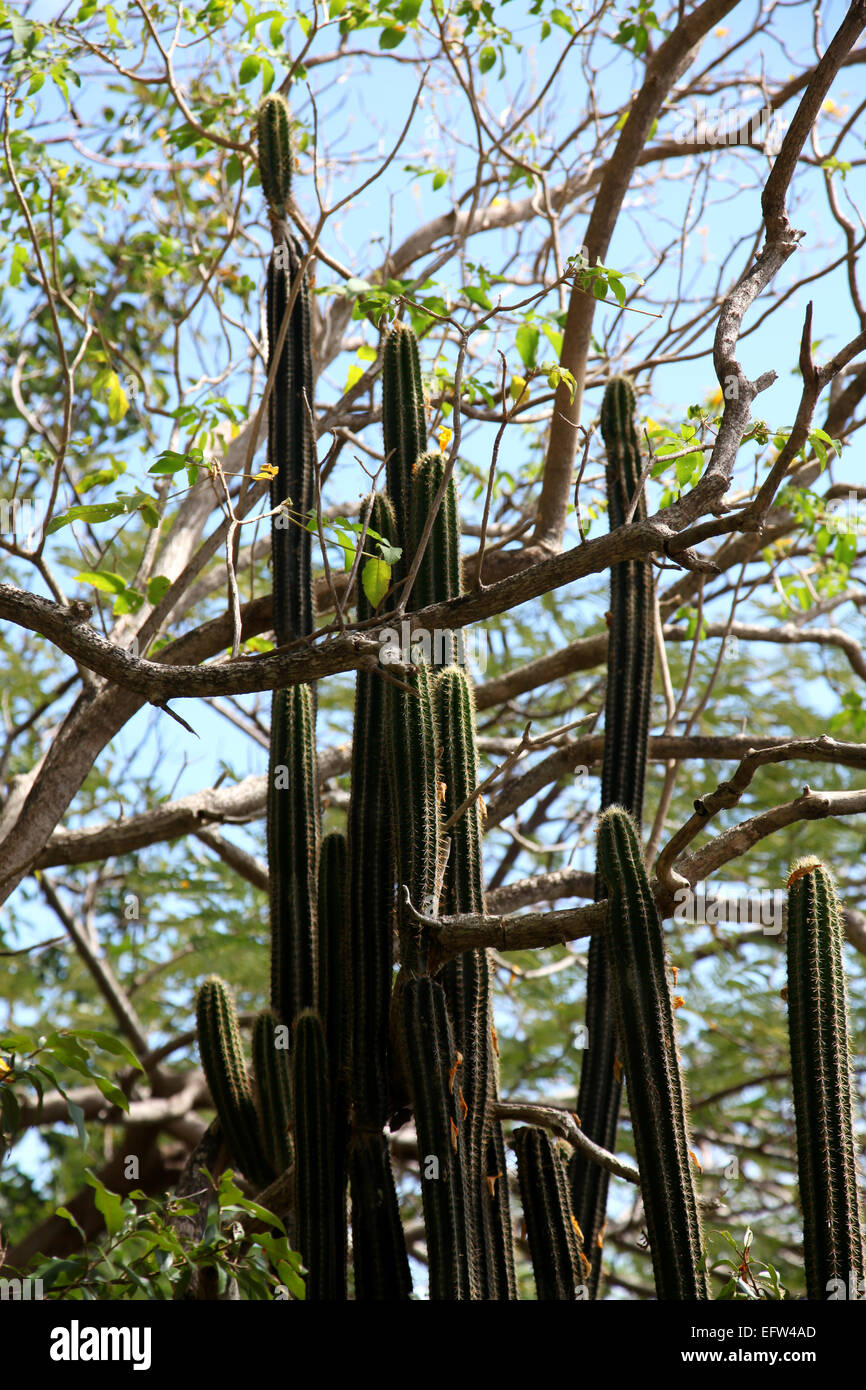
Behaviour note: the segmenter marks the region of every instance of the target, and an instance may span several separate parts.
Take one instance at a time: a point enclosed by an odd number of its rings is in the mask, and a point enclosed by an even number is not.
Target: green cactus
[[[257,1188],[265,1187],[276,1175],[266,1151],[244,1059],[234,1000],[228,985],[217,976],[210,976],[199,987],[196,1006],[197,1032],[202,1065],[232,1160]]]
[[[286,504],[291,514],[284,511],[272,519],[273,623],[278,646],[288,644],[314,631],[311,546],[312,537],[304,522],[314,505],[315,440],[311,423],[314,388],[310,342],[309,284],[304,275],[295,301],[268,402],[267,462],[274,471],[270,484],[270,503],[273,510]],[[296,239],[279,240],[270,258],[267,282],[267,330],[269,349],[269,372],[293,285],[301,273],[303,251]]]
[[[460,574],[460,533],[455,482],[452,475],[443,497],[412,589],[411,606],[416,609],[441,601],[459,596],[461,591]],[[409,512],[407,565],[411,565],[418,549],[427,520],[446,471],[447,461],[441,453],[431,452],[420,457],[412,472],[409,487]],[[433,666],[450,664],[454,658],[455,636],[450,631],[444,635],[449,649],[442,659],[437,660],[436,653],[431,653],[430,659]]]
[[[300,1013],[294,1024],[293,1065],[293,1096],[298,1235],[301,1255],[308,1270],[306,1300],[337,1300],[345,1297],[343,1235],[335,1207],[334,1138],[330,1100],[329,1067],[323,1026],[318,1014],[310,1009]]]
[[[313,691],[309,685],[298,685],[273,692],[267,823],[271,903],[271,1005],[284,1023],[291,1023],[303,1009],[315,1007],[317,1000],[317,881],[319,842],[319,810]]]
[[[395,901],[395,876],[387,768],[384,679],[378,674],[361,671],[356,680],[350,802],[347,827],[348,911],[352,927],[348,935],[345,969],[345,997],[348,1013],[345,1063],[351,1102],[359,1125],[381,1129],[388,1117],[388,1031],[393,969],[393,944]],[[370,524],[379,534],[392,537],[397,533],[393,510],[387,497],[376,494],[370,516]],[[364,621],[373,612],[362,591],[358,594],[358,619]]]
[[[387,1141],[382,1131],[390,1112],[389,1037],[394,961],[395,897],[396,877],[388,777],[384,679],[377,673],[361,671],[356,680],[350,802],[347,825],[347,905],[350,928],[346,945],[343,982],[346,1009],[344,1067],[351,1118],[351,1135],[348,1159],[352,1219],[355,1296],[358,1300],[406,1300],[411,1294],[411,1279]],[[392,540],[398,533],[392,505],[386,495],[376,494],[370,513],[370,527]],[[361,590],[357,602],[360,622],[372,616],[372,607]]]
[[[347,892],[348,868],[346,835],[341,831],[333,831],[322,838],[319,859],[317,905],[319,941],[319,1013],[324,1023],[331,1067],[332,1082],[336,1080],[344,1050],[343,1023],[343,998],[344,994],[343,961],[347,932]]]
[[[319,965],[319,1012],[324,1024],[329,1067],[329,1079],[333,1121],[334,1157],[334,1197],[336,1221],[339,1231],[339,1249],[347,1249],[347,1165],[348,1119],[345,1079],[342,1061],[345,1050],[345,984],[343,972],[349,926],[347,915],[347,842],[344,832],[334,830],[324,837],[321,844],[318,886]]]
[[[493,1035],[489,952],[481,949],[465,953],[445,964],[440,976],[450,1011],[457,1046],[463,1057],[462,1086],[467,1109],[466,1126],[470,1228],[477,1246],[481,1298],[517,1298],[504,1143],[500,1124],[492,1112],[498,1097],[498,1078]],[[477,789],[477,761],[474,701],[470,679],[460,667],[451,667],[437,675],[434,685],[434,715],[442,746],[439,774],[444,788],[441,814],[448,821]],[[440,913],[484,913],[481,810],[476,798],[449,830],[450,851],[443,882]]]
[[[352,1212],[354,1290],[356,1301],[404,1301],[410,1298],[412,1285],[405,1239],[401,1220],[387,1138],[381,1130],[353,1132],[348,1158]]]
[[[389,775],[397,882],[397,920],[403,966],[413,974],[426,972],[430,930],[417,922],[406,907],[404,888],[408,888],[413,908],[428,915],[435,910],[440,857],[439,780],[436,761],[437,735],[434,719],[429,668],[422,661],[405,678],[410,691],[390,683],[386,688],[385,701]]]
[[[652,685],[654,641],[654,590],[651,564],[644,561],[625,561],[611,566],[604,754],[601,791],[601,810],[611,805],[625,806],[639,826],[642,814]],[[586,1135],[608,1150],[615,1149],[621,1090],[614,1065],[615,1047],[606,940],[603,933],[592,937],[588,958],[586,1023],[588,1042],[583,1059],[577,1107]],[[628,377],[614,377],[606,386],[601,409],[601,429],[606,451],[606,474],[610,530],[623,525],[633,504],[643,470],[634,418],[636,393]],[[580,1153],[573,1154],[569,1167],[574,1212],[585,1235],[592,1266],[587,1285],[594,1298],[600,1277],[602,1252],[599,1238],[604,1226],[610,1174]],[[638,520],[646,518],[646,504],[642,488],[632,515]],[[607,895],[597,872],[595,897],[597,902]]]
[[[610,807],[600,816],[598,831],[598,864],[608,886],[607,934],[619,1057],[625,1069],[633,1133],[658,1298],[664,1300],[708,1299],[706,1275],[702,1268],[701,1230],[693,1179],[686,1120],[684,1091],[679,1067],[672,1007],[665,964],[663,929],[646,874],[639,838],[632,818],[624,808]]]
[[[391,330],[385,344],[383,364],[383,428],[386,463],[387,492],[393,504],[398,542],[403,549],[403,559],[399,568],[401,572],[409,557],[408,540],[411,475],[417,461],[425,451],[426,437],[426,410],[422,384],[417,340],[413,330],[398,320]]]
[[[832,875],[819,860],[810,857],[793,864],[788,883],[787,955],[789,1036],[796,1124],[799,1186],[804,1222],[804,1260],[809,1300],[826,1299],[840,1284],[848,1291],[851,1279],[863,1280],[864,1268],[852,1119],[852,1091],[848,1039],[847,997],[842,955],[843,932],[840,908]]]
[[[256,1083],[256,1097],[262,1137],[272,1167],[277,1175],[282,1174],[292,1162],[291,1125],[291,1071],[288,1046],[281,1046],[282,1038],[280,1031],[286,1029],[272,1010],[264,1010],[254,1020],[252,1039],[253,1066]]]
[[[573,1301],[583,1296],[582,1255],[578,1234],[571,1208],[566,1170],[555,1145],[545,1131],[530,1127],[520,1127],[512,1135],[518,1163],[518,1177],[538,1301]]]
[[[407,980],[403,993],[403,1023],[417,1135],[429,1271],[431,1300],[463,1301],[479,1295],[473,1287],[470,1235],[465,1187],[466,1173],[457,1052],[443,988],[428,976]]]
[[[282,221],[286,219],[291,190],[293,159],[290,138],[290,124],[288,107],[284,97],[276,92],[264,97],[257,111],[257,137],[259,170],[261,185],[269,210],[273,217]]]

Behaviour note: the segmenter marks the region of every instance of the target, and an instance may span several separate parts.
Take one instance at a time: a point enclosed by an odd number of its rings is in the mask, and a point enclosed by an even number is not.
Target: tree
[[[2,411],[4,421],[4,796],[0,825],[5,964],[4,1231],[12,1267],[78,1250],[82,1234],[54,1208],[64,1202],[87,1238],[123,1233],[121,1196],[170,1190],[203,1134],[210,1106],[191,1032],[194,984],[215,971],[233,981],[246,1023],[265,997],[265,702],[274,688],[318,682],[319,767],[326,829],[342,825],[347,801],[352,676],[377,656],[377,632],[349,622],[349,577],[364,496],[383,467],[380,378],[389,326],[409,323],[420,339],[429,431],[457,473],[464,517],[463,595],[406,614],[415,629],[472,629],[485,638],[476,701],[485,771],[487,916],[436,928],[441,958],[484,944],[496,953],[504,1097],[513,1117],[570,1128],[538,1105],[574,1105],[584,1034],[583,939],[600,926],[597,906],[557,906],[595,897],[593,829],[602,756],[608,572],[616,563],[653,562],[658,676],[652,704],[646,850],[678,975],[680,1034],[713,1261],[732,1232],[741,1292],[749,1287],[750,1245],[795,1294],[804,1286],[779,956],[781,892],[791,859],[808,849],[833,866],[844,906],[851,973],[862,979],[866,918],[857,910],[861,745],[863,487],[855,471],[866,327],[858,282],[860,168],[847,84],[862,61],[866,5],[793,6],[795,55],[774,10],[756,17],[727,0],[656,12],[648,8],[336,3],[291,15],[214,1],[193,12],[136,3],[123,14],[88,1],[49,20],[4,9]],[[257,102],[270,90],[288,97],[296,162],[289,220],[313,276],[317,634],[285,650],[274,646],[267,530],[265,264],[270,245],[253,139]],[[648,511],[606,530],[599,393],[624,368],[636,383]],[[641,1209],[623,1182],[610,1196],[605,1288],[639,1298],[651,1291]],[[398,1133],[392,1142],[411,1252],[423,1257],[415,1147]],[[296,1290],[294,1257],[259,1232],[243,1290],[268,1297],[268,1256]],[[97,1253],[74,1275],[112,1297],[134,1291],[132,1257],[110,1278]],[[38,1174],[22,1140],[37,1131],[50,1169]],[[366,580],[387,588],[392,557],[386,544]],[[148,1265],[149,1296],[171,1296],[171,1278]],[[243,1190],[224,1183],[228,1217],[244,1209]],[[682,881],[709,889],[679,912]],[[825,212],[816,237],[809,197]],[[524,1294],[534,1290],[522,1246]]]

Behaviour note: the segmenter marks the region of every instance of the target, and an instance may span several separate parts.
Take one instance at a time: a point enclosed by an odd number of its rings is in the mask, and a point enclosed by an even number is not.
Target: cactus
[[[285,503],[292,515],[282,513],[272,518],[273,623],[278,645],[285,645],[311,633],[314,627],[312,590],[311,537],[305,521],[314,504],[315,441],[311,421],[314,389],[311,358],[309,289],[306,274],[300,283],[268,401],[268,433],[267,462],[274,471],[270,485],[270,502],[273,510]],[[300,275],[303,251],[296,239],[290,237],[277,243],[269,261],[267,284],[267,330],[269,350],[268,365],[269,373],[293,285]]]
[[[342,1023],[344,987],[343,972],[343,956],[347,931],[347,906],[346,893],[348,872],[346,835],[340,831],[332,831],[322,839],[319,860],[317,906],[319,937],[318,1011],[324,1023],[331,1067],[332,1083],[336,1081],[344,1048]]]
[[[457,1047],[463,1057],[462,1089],[467,1108],[467,1150],[470,1227],[478,1246],[479,1282],[481,1298],[516,1298],[512,1235],[505,1164],[505,1149],[500,1123],[492,1113],[498,1094],[498,1076],[493,1044],[489,954],[482,949],[464,953],[444,966],[441,977],[453,1023]],[[434,714],[443,747],[439,771],[444,788],[442,814],[448,820],[478,787],[474,703],[470,678],[458,667],[451,667],[437,677],[434,686]],[[440,911],[445,914],[484,912],[481,812],[476,798],[449,830],[451,845],[443,883]]]
[[[400,571],[409,557],[408,540],[411,474],[418,460],[425,451],[426,435],[426,412],[421,377],[417,339],[412,329],[398,320],[394,325],[386,341],[383,362],[383,428],[386,463],[387,491],[395,510],[397,542],[404,548]]]
[[[440,985],[428,976],[407,980],[403,993],[403,1021],[417,1134],[430,1282],[430,1300],[463,1301],[472,1297],[471,1246],[465,1186],[464,1138],[460,1100],[459,1063],[444,993]]]
[[[460,594],[460,533],[457,505],[456,487],[452,475],[444,494],[411,592],[411,607],[418,609],[437,602],[456,597]],[[417,552],[427,520],[446,471],[447,464],[443,454],[432,452],[419,457],[410,478],[407,564],[411,564]],[[454,634],[448,631],[444,637],[450,649],[443,660],[437,661],[435,652],[430,654],[434,665],[448,665],[453,660]]]
[[[284,1173],[292,1162],[292,1147],[290,1135],[291,1117],[291,1072],[288,1048],[279,1046],[277,1031],[282,1026],[274,1011],[265,1010],[256,1017],[253,1027],[252,1047],[260,1129],[270,1163],[277,1175]]]
[[[793,864],[788,882],[787,946],[789,1035],[795,1111],[800,1199],[804,1218],[804,1260],[809,1300],[826,1299],[832,1290],[863,1278],[864,1264],[857,1191],[852,1119],[852,1092],[848,1040],[847,1001],[841,948],[843,936],[840,909],[832,876],[819,860],[810,857]]]
[[[284,98],[276,92],[263,98],[257,113],[257,137],[259,172],[262,190],[272,217],[281,221],[286,219],[291,190],[293,159],[290,141],[290,127],[288,106]]]
[[[397,920],[403,965],[412,973],[423,973],[427,967],[429,929],[418,923],[408,911],[403,890],[407,886],[413,908],[428,915],[435,911],[440,863],[439,821],[440,785],[436,763],[437,735],[434,719],[429,668],[422,662],[405,678],[410,690],[390,684],[386,687],[385,712],[397,883]]]
[[[538,1301],[573,1301],[583,1295],[582,1256],[576,1223],[572,1214],[565,1167],[554,1144],[546,1132],[536,1128],[522,1127],[514,1131],[513,1140],[518,1162],[518,1176]]]
[[[348,931],[347,906],[347,846],[345,833],[334,831],[324,837],[321,844],[318,885],[319,964],[319,1013],[324,1025],[329,1068],[329,1080],[333,1121],[334,1182],[335,1221],[338,1229],[338,1248],[345,1253],[347,1246],[347,1162],[348,1122],[345,1079],[342,1063],[345,1049],[345,985],[343,970]],[[341,1276],[345,1284],[345,1260]]]
[[[272,721],[267,820],[271,902],[271,1005],[285,1023],[291,1023],[301,1010],[317,1005],[317,877],[319,842],[319,813],[313,692],[306,684],[275,690],[272,705]]]
[[[344,1066],[352,1124],[348,1161],[352,1214],[355,1297],[360,1300],[407,1300],[411,1291],[411,1279],[384,1126],[390,1112],[389,1033],[394,960],[395,876],[390,798],[388,785],[384,679],[377,673],[359,672],[356,682],[350,801],[347,830],[347,905],[349,928],[345,954],[343,985],[346,1008]],[[370,527],[392,540],[398,532],[390,499],[378,493],[370,510]],[[362,591],[358,594],[358,619],[371,617],[371,606]]]
[[[359,672],[356,682],[350,800],[347,834],[349,932],[345,966],[345,995],[348,1011],[346,1068],[351,1101],[360,1125],[382,1129],[388,1114],[388,1029],[392,982],[395,885],[390,807],[387,776],[383,678],[375,673]],[[378,533],[392,537],[395,533],[394,513],[387,498],[375,496],[369,523]],[[372,610],[363,593],[358,594],[358,620],[369,617]]]
[[[299,1014],[294,1026],[293,1065],[293,1104],[295,1123],[297,1222],[300,1251],[308,1271],[306,1294],[308,1300],[336,1300],[345,1296],[342,1275],[345,1265],[345,1257],[334,1202],[335,1183],[333,1143],[334,1139],[330,1103],[329,1070],[323,1025],[318,1015],[310,1009]]]
[[[217,976],[210,976],[199,987],[196,1006],[197,1031],[202,1065],[232,1159],[254,1186],[263,1187],[276,1176],[266,1152],[244,1059],[234,1000],[227,984]]]
[[[702,1268],[701,1232],[691,1166],[683,1089],[678,1060],[672,1007],[665,966],[663,930],[644,866],[636,825],[625,809],[613,806],[600,815],[598,830],[598,864],[610,891],[606,929],[619,1057],[625,1069],[632,1126],[658,1298],[664,1300],[708,1299],[706,1275]]]
[[[387,1139],[382,1130],[353,1133],[348,1159],[352,1212],[354,1289],[356,1301],[404,1301],[409,1299],[412,1286],[405,1240],[401,1221]]]
[[[600,810],[614,804],[626,807],[639,826],[642,814],[653,668],[654,604],[652,568],[645,561],[625,561],[611,566],[607,681],[605,711],[605,738]],[[585,1134],[606,1149],[615,1148],[621,1089],[615,1069],[615,1046],[605,934],[597,934],[591,941],[588,960],[586,1022],[588,1044],[583,1057],[577,1107]],[[606,450],[606,478],[611,530],[623,525],[634,501],[642,471],[641,456],[634,422],[635,398],[633,385],[627,377],[614,377],[605,389],[601,411],[601,428]],[[573,1154],[569,1167],[574,1213],[584,1233],[592,1267],[587,1283],[592,1297],[596,1295],[601,1269],[601,1244],[610,1174],[580,1153]],[[642,491],[633,512],[636,520],[646,517],[646,506]],[[607,896],[597,871],[595,901]]]

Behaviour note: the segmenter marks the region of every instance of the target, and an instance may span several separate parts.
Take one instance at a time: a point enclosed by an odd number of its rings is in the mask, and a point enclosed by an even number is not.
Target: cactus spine
[[[601,814],[598,830],[598,864],[610,890],[606,929],[619,1055],[625,1070],[633,1132],[658,1298],[664,1300],[708,1299],[706,1275],[700,1267],[702,1258],[701,1235],[687,1133],[684,1090],[680,1074],[672,1008],[665,965],[663,929],[644,866],[640,843],[634,822],[625,809],[613,806]]]
[[[601,810],[611,805],[624,806],[641,826],[653,667],[653,582],[651,565],[643,561],[625,561],[611,566],[604,758],[602,771]],[[621,1089],[615,1070],[615,1041],[605,934],[594,935],[589,948],[586,1017],[588,1044],[583,1057],[577,1108],[586,1135],[609,1151],[615,1148]],[[606,386],[601,409],[601,429],[606,451],[606,476],[611,531],[624,524],[635,498],[643,467],[634,419],[635,397],[633,385],[627,377],[615,377]],[[609,1182],[609,1172],[575,1152],[569,1166],[574,1212],[584,1234],[591,1265],[588,1284],[592,1298],[597,1291],[601,1268],[601,1245]],[[642,492],[634,509],[634,519],[645,519],[646,505]],[[597,871],[595,897],[597,902],[607,895]]]
[[[198,990],[196,1010],[199,1047],[203,1067],[231,1157],[251,1183],[261,1187],[271,1181],[275,1175],[266,1153],[244,1059],[234,1000],[226,982],[212,975],[204,981]]]
[[[464,1144],[458,1075],[459,1062],[443,988],[428,976],[407,980],[403,993],[403,1023],[418,1143],[429,1271],[431,1300],[467,1301],[472,1295],[470,1262],[471,1244],[466,1206]]]
[[[276,1014],[270,1010],[265,1010],[256,1017],[253,1027],[252,1046],[258,1108],[262,1136],[272,1167],[277,1175],[284,1173],[292,1161],[292,1148],[290,1135],[291,1119],[291,1073],[288,1048],[280,1046],[278,1031],[282,1027]]]
[[[538,1301],[573,1301],[581,1295],[582,1289],[580,1244],[571,1208],[566,1171],[555,1145],[545,1131],[530,1127],[521,1127],[514,1132],[513,1139],[518,1161],[518,1176]]]
[[[800,1198],[804,1221],[804,1260],[809,1300],[825,1299],[841,1285],[848,1292],[850,1279],[863,1279],[864,1264],[857,1191],[852,1119],[852,1093],[848,1038],[847,999],[841,947],[843,934],[839,904],[832,875],[817,859],[805,859],[793,864],[789,878],[787,944],[789,1034],[795,1110]]]

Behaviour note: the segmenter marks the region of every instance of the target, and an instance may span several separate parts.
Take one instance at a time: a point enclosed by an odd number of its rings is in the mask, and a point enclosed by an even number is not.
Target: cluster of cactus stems
[[[351,1207],[353,1296],[357,1300],[407,1300],[412,1284],[387,1131],[414,1115],[432,1300],[516,1300],[515,1260],[504,1135],[496,1110],[499,1082],[488,951],[473,948],[430,975],[431,918],[485,911],[474,701],[470,677],[449,655],[387,678],[380,670],[357,673],[350,801],[345,830],[321,835],[313,688],[302,685],[274,691],[267,813],[271,942],[271,1000],[252,1028],[253,1080],[247,1070],[232,993],[212,976],[200,986],[196,1011],[201,1058],[229,1156],[257,1192],[291,1178],[295,1232],[307,1272],[307,1299],[332,1301],[347,1298],[348,1211]],[[624,1071],[657,1292],[661,1299],[705,1299],[708,1292],[661,923],[647,876],[640,840],[653,662],[653,592],[650,565],[629,560],[611,569],[606,727],[595,897],[609,901],[606,929],[592,939],[588,976],[588,1033],[578,1105],[583,1130],[603,1148],[614,1149]],[[789,903],[789,1016],[809,1297],[822,1297],[828,1281],[864,1272],[855,1183],[840,916],[831,878],[811,860],[792,870]],[[275,242],[266,280],[269,361],[268,460],[272,467],[273,627],[280,646],[313,632],[311,535],[304,523],[313,503],[315,456],[309,298],[301,247],[287,232],[292,164],[288,110],[282,96],[267,96],[258,112],[259,168]],[[567,1164],[545,1130],[523,1126],[512,1137],[538,1299],[562,1301],[596,1295],[609,1173],[576,1152]],[[399,321],[387,333],[382,371],[386,490],[368,499],[369,525],[402,550],[393,581],[406,578],[448,466],[442,454],[426,451],[426,413],[416,335]],[[611,529],[645,515],[632,383],[616,376],[605,391],[601,414]],[[459,516],[453,478],[436,515],[410,600],[416,609],[461,593]],[[358,592],[358,620],[373,617],[370,601]]]
[[[831,873],[816,859],[805,859],[793,864],[788,885],[787,976],[790,1050],[796,1125],[800,1199],[804,1218],[804,1259],[808,1299],[826,1299],[835,1288],[860,1287],[865,1268],[858,1202],[852,1118],[852,1093],[848,1038],[847,998],[842,959],[843,930],[839,903]]]
[[[605,747],[602,771],[601,810],[611,805],[624,806],[641,826],[653,671],[654,603],[652,570],[648,561],[624,561],[611,566],[607,681],[605,705]],[[588,963],[586,1019],[587,1045],[583,1056],[577,1109],[585,1134],[608,1151],[615,1149],[621,1090],[617,1061],[606,934],[598,934],[591,940]],[[610,530],[623,526],[629,515],[642,520],[647,514],[640,482],[643,466],[634,419],[636,394],[629,378],[618,376],[607,383],[601,409],[601,430],[606,452],[606,479]],[[583,1232],[590,1266],[587,1282],[592,1297],[596,1296],[600,1276],[609,1173],[577,1151],[569,1164],[574,1214]],[[596,902],[608,896],[603,878],[597,870],[595,886]]]

